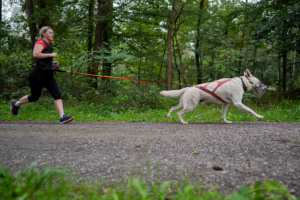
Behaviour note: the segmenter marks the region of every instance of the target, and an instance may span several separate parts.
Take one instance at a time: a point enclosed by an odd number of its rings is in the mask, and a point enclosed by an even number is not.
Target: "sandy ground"
[[[111,181],[124,178],[131,173],[137,176],[147,172],[148,165],[151,172],[150,177],[153,181],[158,175],[160,181],[167,180],[181,181],[184,174],[188,176],[191,181],[204,181],[209,185],[216,185],[220,187],[221,192],[227,193],[250,182],[274,179],[286,185],[293,194],[300,195],[300,123],[279,123],[275,122],[247,123],[236,122],[232,124],[216,123],[193,123],[186,125],[174,123],[126,122],[74,122],[62,125],[55,122],[33,121],[0,121],[0,161],[12,170],[24,167],[37,160],[39,167],[52,167],[72,169],[74,174],[80,178],[87,178]],[[215,166],[223,170],[214,170]]]

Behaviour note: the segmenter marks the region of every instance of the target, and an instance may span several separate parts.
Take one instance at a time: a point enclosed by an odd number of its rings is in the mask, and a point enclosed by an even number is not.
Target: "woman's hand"
[[[51,53],[51,56],[55,58],[55,56],[56,58],[58,54],[56,53]]]
[[[54,61],[53,64],[54,67],[58,67],[59,65],[60,64],[56,61]]]

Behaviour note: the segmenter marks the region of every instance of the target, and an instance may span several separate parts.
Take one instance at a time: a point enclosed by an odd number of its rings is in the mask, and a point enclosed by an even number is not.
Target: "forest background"
[[[264,107],[268,110],[273,109],[280,104],[283,114],[286,107],[296,116],[292,121],[299,120],[300,106],[299,54],[300,50],[299,32],[300,18],[300,2],[295,0],[263,0],[259,1],[219,0],[67,0],[10,0],[11,5],[15,4],[21,6],[20,12],[15,13],[9,21],[0,12],[0,92],[2,108],[12,98],[18,98],[30,93],[28,74],[33,63],[32,52],[34,42],[40,28],[46,25],[53,28],[55,35],[54,40],[51,44],[58,55],[54,60],[60,63],[59,69],[85,73],[175,83],[197,84],[216,80],[220,78],[241,76],[247,68],[270,89],[262,100],[255,99],[251,93],[244,94],[245,100],[257,109]],[[161,97],[159,91],[167,89],[178,89],[182,86],[113,79],[99,78],[73,74],[57,73],[56,78],[64,100],[71,106],[83,107],[106,117],[112,113],[159,110],[167,109],[176,104],[178,100]],[[53,108],[52,98],[45,89],[40,104]],[[218,107],[208,107],[214,109],[221,111]]]

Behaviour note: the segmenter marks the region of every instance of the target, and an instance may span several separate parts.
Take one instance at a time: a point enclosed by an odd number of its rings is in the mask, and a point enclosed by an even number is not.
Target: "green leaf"
[[[170,185],[171,181],[164,181],[161,185],[159,189],[159,195],[161,200],[164,200],[165,198],[165,194],[168,187]]]
[[[224,200],[247,200],[247,198],[241,195],[235,191],[233,193],[225,197]]]

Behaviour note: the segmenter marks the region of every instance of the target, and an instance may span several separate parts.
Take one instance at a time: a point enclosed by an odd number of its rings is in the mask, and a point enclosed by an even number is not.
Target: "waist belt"
[[[32,71],[34,69],[38,69],[44,71],[48,70],[44,67],[41,67],[35,63],[32,68]]]

